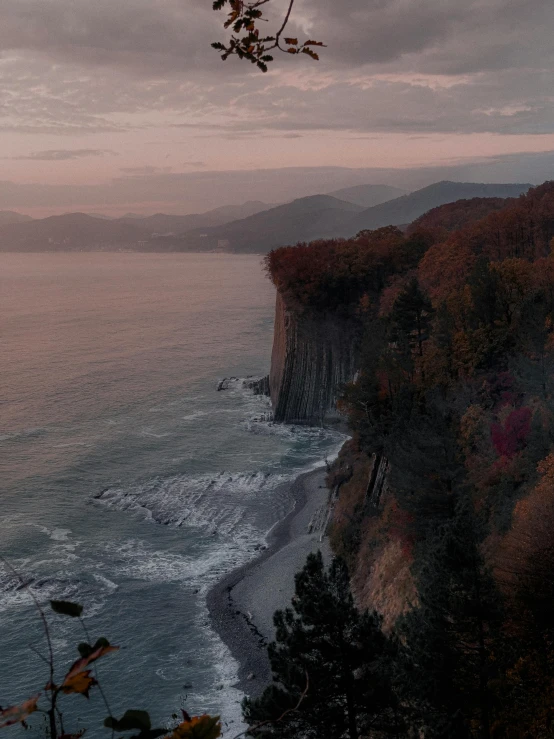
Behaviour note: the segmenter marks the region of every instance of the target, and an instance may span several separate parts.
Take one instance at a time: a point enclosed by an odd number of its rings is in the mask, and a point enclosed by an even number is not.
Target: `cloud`
[[[538,0],[364,0],[296,0],[290,32],[305,38],[308,34],[326,42],[327,48],[321,51],[324,63],[358,68],[363,65],[403,64],[403,68],[442,74],[451,74],[511,68],[550,66],[554,49],[551,31],[554,12],[553,4]],[[3,0],[0,48],[3,52],[28,51],[72,64],[127,69],[143,76],[176,75],[180,77],[208,70],[216,73],[219,79],[243,73],[249,65],[222,62],[209,45],[212,40],[226,38],[222,27],[224,13],[214,13],[206,0],[94,0]],[[280,68],[293,69],[303,62],[284,58],[279,61]],[[282,2],[268,5],[270,16],[274,5],[272,28],[282,10]]]
[[[301,0],[301,6],[309,32],[328,43],[324,58],[353,67],[368,64],[388,64],[407,70],[440,74],[452,74],[524,67],[543,68],[552,64],[554,45],[551,32],[554,7],[542,0],[417,0],[342,0]]]
[[[281,55],[266,76],[254,71],[250,65],[231,59],[223,64],[209,43],[224,36],[222,13],[213,13],[207,0],[29,0],[3,0],[0,43],[0,131],[79,136],[106,132],[121,133],[156,125],[178,125],[192,136],[212,135],[237,141],[248,136],[294,138],[316,131],[360,133],[399,132],[408,134],[492,132],[505,135],[550,133],[554,131],[554,97],[551,84],[554,61],[554,3],[535,0],[296,0],[290,32],[304,39],[307,35],[325,41],[321,62]],[[276,12],[283,7],[275,0]]]
[[[117,155],[115,151],[94,149],[63,149],[59,150],[50,150],[34,152],[28,155],[23,155],[9,158],[16,160],[47,161],[62,161],[79,159],[89,157],[98,157],[106,155]]]
[[[132,167],[124,167],[120,168],[120,171],[129,176],[134,177],[143,177],[153,175],[166,174],[172,172],[172,167],[169,166],[165,167],[159,167],[147,165],[148,166]]]
[[[210,49],[209,41],[221,37],[222,17],[215,14],[204,0],[120,0],[116,2],[109,0],[47,0],[2,0],[2,24],[0,28],[0,48],[3,52],[30,51],[60,61],[78,65],[127,69],[142,75],[179,74],[201,67],[223,67],[216,53]],[[232,65],[227,65],[228,74]]]

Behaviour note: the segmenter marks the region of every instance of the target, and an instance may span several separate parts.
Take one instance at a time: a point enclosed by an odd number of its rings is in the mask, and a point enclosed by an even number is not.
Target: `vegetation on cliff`
[[[402,729],[398,698],[393,689],[390,666],[396,659],[397,647],[396,641],[383,634],[377,613],[360,613],[356,608],[350,591],[348,571],[343,560],[335,559],[326,573],[321,553],[309,555],[306,565],[296,576],[296,587],[292,607],[275,614],[276,642],[268,646],[274,681],[258,699],[244,701],[245,718],[252,725],[269,720],[275,722],[265,730],[269,736],[287,738],[337,739],[341,737],[352,739],[370,734],[375,727],[386,727],[395,731]]]
[[[266,269],[275,286],[288,305],[298,310],[337,311],[346,314],[357,315],[366,310],[377,298],[386,286],[390,278],[416,267],[420,258],[430,245],[426,234],[413,233],[408,238],[396,227],[390,226],[373,231],[362,231],[353,239],[321,240],[280,248],[269,253],[265,260]]]
[[[277,288],[297,310],[334,311],[356,316],[365,331],[359,378],[344,390],[342,403],[355,437],[350,454],[377,464],[387,460],[387,495],[372,501],[370,479],[349,492],[347,505],[339,499],[332,538],[348,561],[354,585],[368,606],[371,595],[363,586],[395,541],[404,562],[410,563],[414,589],[405,615],[396,619],[396,627],[411,652],[414,680],[421,690],[414,705],[426,707],[426,736],[545,737],[553,735],[554,642],[551,621],[554,604],[554,551],[551,532],[554,525],[553,443],[554,439],[554,259],[550,249],[554,233],[554,183],[546,183],[500,208],[498,202],[471,201],[435,210],[403,233],[393,228],[364,233],[349,241],[320,242],[277,250],[267,257],[267,267]],[[348,473],[340,485],[348,489]]]

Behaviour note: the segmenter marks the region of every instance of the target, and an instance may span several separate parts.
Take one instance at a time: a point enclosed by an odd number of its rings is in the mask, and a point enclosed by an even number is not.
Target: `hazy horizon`
[[[161,212],[182,215],[200,213],[226,206],[239,205],[249,201],[261,201],[272,207],[298,198],[327,193],[357,185],[387,185],[409,191],[417,190],[442,180],[463,182],[539,184],[548,179],[550,170],[554,173],[554,151],[539,156],[527,154],[493,158],[439,167],[372,169],[335,167],[291,168],[224,171],[121,178],[99,185],[64,186],[34,184],[22,185],[0,181],[0,210],[11,210],[38,218],[75,212],[120,217],[128,213],[146,216]]]

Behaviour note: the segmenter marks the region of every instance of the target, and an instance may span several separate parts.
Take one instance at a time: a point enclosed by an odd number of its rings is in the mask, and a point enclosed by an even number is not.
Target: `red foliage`
[[[419,278],[422,285],[435,297],[444,297],[454,290],[461,288],[466,281],[478,256],[485,255],[493,261],[516,258],[532,261],[548,256],[550,242],[554,235],[554,182],[547,182],[515,200],[511,198],[502,210],[494,210],[476,223],[471,219],[468,225],[450,234],[442,241],[431,246],[420,263]],[[452,207],[455,214],[457,204]]]
[[[504,425],[497,423],[493,423],[491,427],[491,437],[494,448],[496,452],[499,456],[509,459],[513,458],[519,451],[525,447],[531,424],[532,413],[529,408],[523,407],[512,411],[505,420]]]
[[[493,198],[474,198],[459,200],[453,203],[449,203],[432,209],[420,217],[411,224],[407,231],[409,235],[417,231],[425,231],[431,234],[434,242],[443,241],[447,238],[449,233],[474,223],[480,220],[492,212],[504,209],[509,203],[513,203],[515,199]]]
[[[379,316],[384,317],[388,316],[391,312],[395,302],[398,296],[415,275],[415,271],[411,271],[402,275],[395,275],[391,278],[390,278],[388,286],[381,292],[379,303]]]
[[[356,311],[362,297],[369,303],[371,293],[376,294],[382,289],[391,275],[408,267],[414,258],[409,241],[397,227],[391,226],[361,233],[355,238],[350,240],[320,240],[276,249],[268,254],[265,261],[267,270],[276,287],[290,305],[297,307],[311,307],[323,310],[342,308]]]

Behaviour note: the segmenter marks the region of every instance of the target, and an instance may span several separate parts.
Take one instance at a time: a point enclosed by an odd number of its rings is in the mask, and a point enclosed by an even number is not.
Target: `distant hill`
[[[171,234],[178,235],[195,229],[219,226],[229,222],[244,218],[268,209],[273,206],[259,201],[249,201],[243,204],[223,206],[200,214],[180,215],[175,215],[159,213],[151,216],[142,216],[130,214],[115,220],[121,223],[136,225],[146,230],[151,234]]]
[[[463,199],[433,208],[411,223],[407,230],[408,234],[421,230],[432,232],[435,242],[447,237],[449,233],[477,222],[491,213],[505,208],[514,200],[509,198],[491,198],[479,198]]]
[[[32,217],[12,211],[0,211],[0,226],[6,225],[14,223],[22,223],[32,221]]]
[[[161,214],[144,217],[132,214],[114,219],[98,214],[73,213],[33,220],[29,217],[16,214],[4,221],[0,211],[0,251],[77,251],[96,250],[115,251],[120,249],[147,251],[168,251],[183,250],[183,242],[178,235],[195,228],[216,225],[271,207],[259,201],[250,201],[242,205],[223,206],[203,214],[182,216]]]
[[[348,230],[348,226],[354,214],[364,211],[362,207],[327,195],[317,195],[297,199],[291,202],[216,228],[199,229],[184,235],[183,239],[186,250],[209,250],[219,248],[237,252],[266,252],[280,245],[333,236],[338,231]]]
[[[81,213],[75,213],[18,223],[12,223],[0,227],[0,251],[69,251],[92,250],[113,250],[119,248],[133,248],[149,238],[148,233],[136,226],[102,219]]]
[[[35,220],[13,213],[19,222],[2,223],[0,211],[0,251],[83,251],[87,250],[194,251],[220,251],[265,253],[279,246],[322,238],[350,237],[365,229],[375,229],[383,226],[408,224],[441,205],[464,201],[444,211],[428,214],[426,224],[450,230],[476,210],[473,204],[468,210],[467,201],[476,198],[487,199],[478,206],[486,212],[502,207],[499,199],[519,196],[532,186],[525,184],[494,184],[458,183],[444,181],[369,208],[328,195],[318,195],[297,199],[289,203],[274,207],[256,201],[237,206],[226,206],[198,215],[180,216],[160,214],[140,218],[132,216],[109,220],[81,213],[75,213]],[[229,222],[227,218],[238,212],[251,214]]]
[[[351,222],[349,233],[344,235],[353,235],[362,229],[374,229],[388,225],[398,225],[409,224],[433,208],[462,199],[481,198],[506,198],[517,197],[531,188],[531,184],[496,184],[462,183],[446,181],[442,181],[419,190],[365,210],[354,217]]]
[[[336,198],[362,206],[364,208],[372,207],[407,194],[407,191],[402,189],[385,185],[373,185],[369,184],[340,189],[328,194]]]
[[[401,225],[410,223],[431,209],[463,198],[486,197],[506,198],[518,196],[530,188],[529,184],[500,184],[458,183],[444,181],[366,209],[328,195],[320,195],[299,199],[248,218],[226,224],[220,227],[193,231],[185,235],[183,248],[190,250],[212,250],[218,248],[236,252],[267,252],[279,246],[322,238],[350,237],[365,229],[374,229],[388,225]]]

